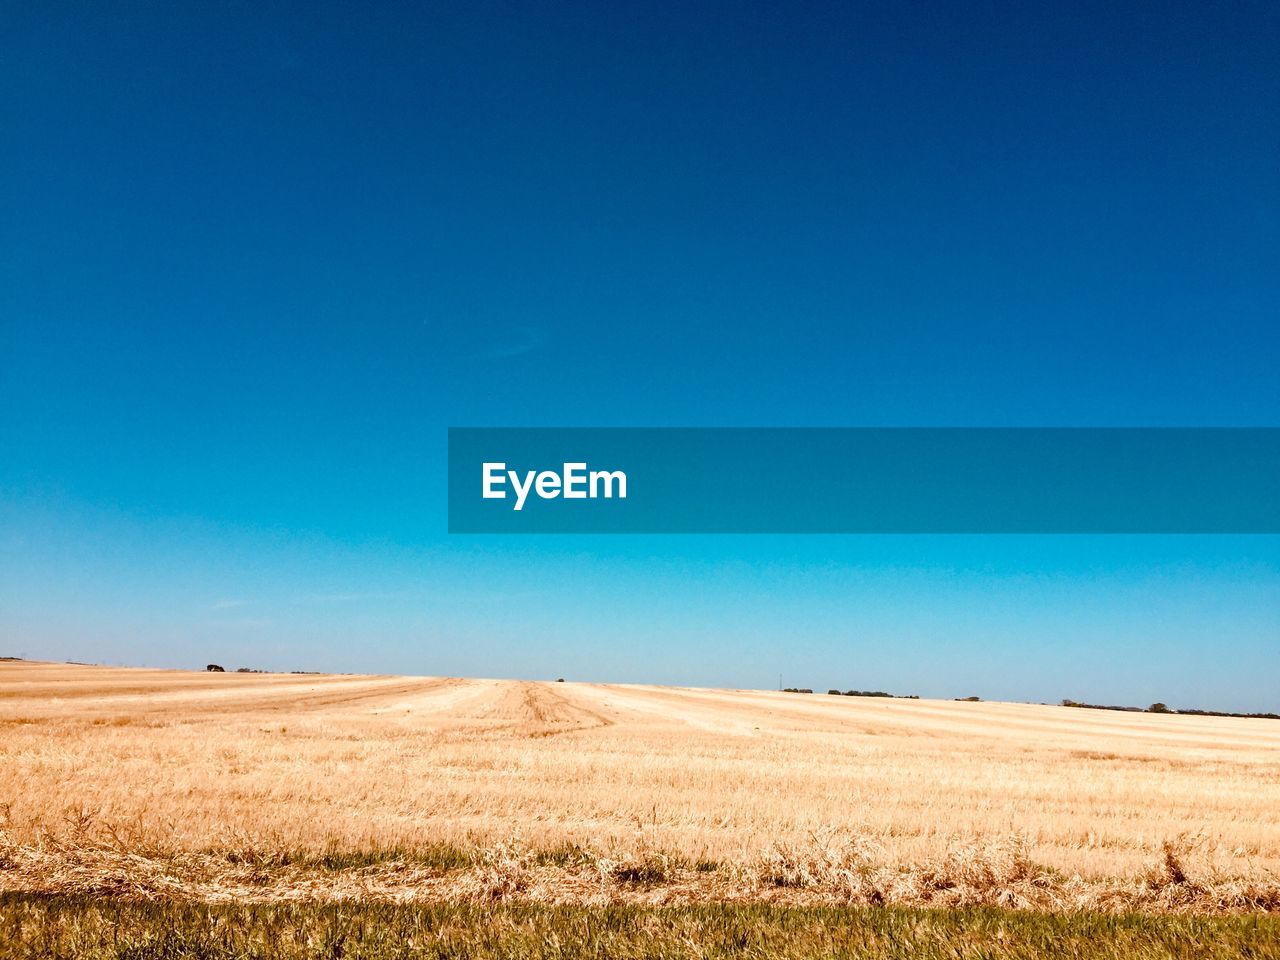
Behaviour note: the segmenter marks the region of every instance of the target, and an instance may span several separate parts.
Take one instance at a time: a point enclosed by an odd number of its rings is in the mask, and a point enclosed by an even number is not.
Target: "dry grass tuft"
[[[1280,881],[1273,875],[1261,880],[1226,875],[1212,868],[1196,871],[1190,865],[1203,839],[1182,836],[1163,841],[1160,859],[1136,887],[1132,900],[1136,908],[1165,912],[1241,912],[1248,911],[1271,912],[1280,911]]]
[[[534,856],[524,845],[514,838],[510,838],[490,848],[479,851],[477,866],[464,878],[459,890],[462,899],[489,902],[511,899],[526,892],[529,888]]]
[[[816,891],[844,902],[877,905],[886,901],[883,886],[885,869],[876,866],[883,856],[882,849],[873,839],[862,833],[831,829],[821,834],[812,834],[807,844],[779,842],[766,849],[756,863],[756,879],[766,886],[788,889]]]
[[[952,844],[940,861],[908,873],[902,882],[904,889],[894,894],[902,899],[949,906],[994,906],[1010,908],[1038,908],[1069,895],[1072,885],[1031,859],[1025,839],[1018,835],[981,842],[970,840]]]
[[[628,844],[612,843],[606,853],[591,845],[577,848],[577,856],[569,859],[570,865],[576,865],[597,878],[603,893],[608,897],[616,887],[648,889],[676,882],[683,869],[684,858],[656,846],[643,824],[639,824],[634,839]]]
[[[619,860],[612,864],[609,874],[616,882],[640,887],[651,887],[659,885],[671,879],[675,874],[672,855],[649,848],[644,848],[638,851],[624,853]]]

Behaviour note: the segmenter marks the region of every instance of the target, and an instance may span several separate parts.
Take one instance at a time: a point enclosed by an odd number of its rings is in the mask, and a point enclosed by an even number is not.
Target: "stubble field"
[[[895,700],[772,692],[437,678],[206,673],[5,662],[0,663],[0,808],[4,845],[0,889],[206,900],[294,897],[439,900],[524,898],[564,903],[738,900],[1225,912],[1274,909],[1280,864],[1280,721],[1117,713],[1038,705]]]
[[[199,673],[0,661],[0,958],[73,957],[77,960],[246,960],[250,958],[775,957],[1050,958],[1280,957],[1280,721],[1099,712],[1039,705],[891,700],[768,692],[434,678]]]

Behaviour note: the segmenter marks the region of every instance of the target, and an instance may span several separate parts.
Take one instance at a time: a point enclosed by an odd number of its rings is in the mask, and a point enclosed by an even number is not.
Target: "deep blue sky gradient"
[[[1280,548],[1273,538],[449,538],[445,533],[445,428],[450,425],[833,425],[1278,426],[1280,410],[1280,13],[1272,3],[1210,4],[516,5],[4,4],[0,100],[0,645],[38,656],[186,665],[218,658],[271,667],[589,677],[717,684],[894,687],[925,694],[1179,702],[1187,706],[1280,708]]]

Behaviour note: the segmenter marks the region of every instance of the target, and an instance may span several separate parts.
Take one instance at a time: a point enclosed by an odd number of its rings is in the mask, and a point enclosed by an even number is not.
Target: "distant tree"
[[[221,665],[211,663],[206,666],[206,672],[225,672],[225,669]]]
[[[843,694],[837,689],[829,689],[828,692],[829,695],[834,695],[838,696]]]
[[[1155,702],[1148,707],[1148,712],[1164,714],[1165,713],[1169,713],[1170,711],[1166,704],[1162,702]]]

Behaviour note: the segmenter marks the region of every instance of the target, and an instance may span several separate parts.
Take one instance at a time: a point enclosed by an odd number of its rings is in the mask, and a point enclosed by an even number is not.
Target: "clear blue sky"
[[[132,663],[593,678],[706,684],[874,687],[916,694],[1280,709],[1280,545],[1274,537],[836,537],[464,538],[445,534],[445,429],[451,425],[1280,425],[1280,13],[1272,3],[1039,5],[298,5],[2,5],[0,124],[0,653]]]

